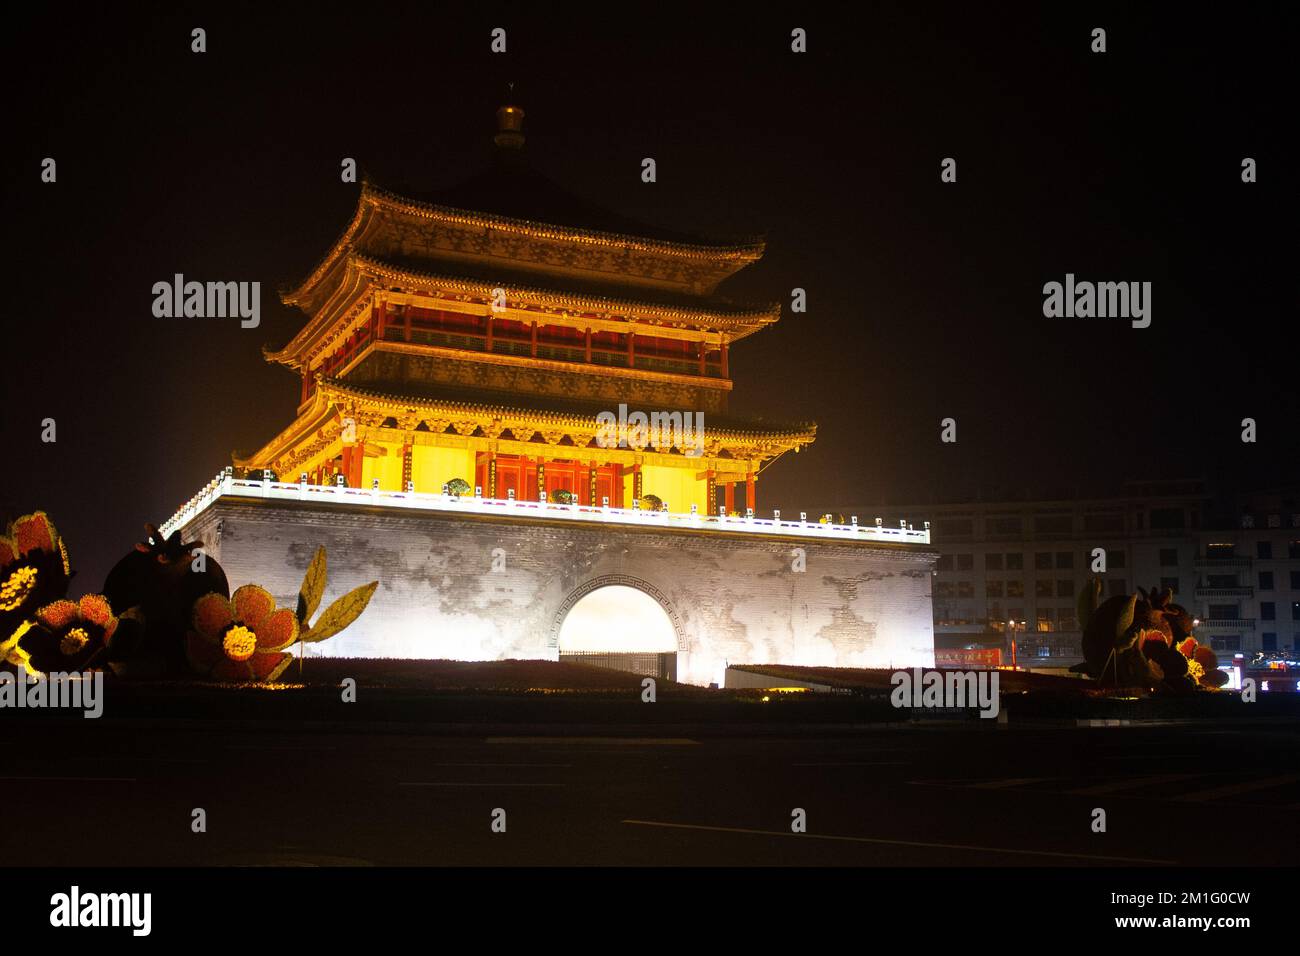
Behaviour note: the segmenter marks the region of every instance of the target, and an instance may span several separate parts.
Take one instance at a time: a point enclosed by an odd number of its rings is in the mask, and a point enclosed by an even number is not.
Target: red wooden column
[[[720,349],[721,357],[721,374],[723,378],[729,378],[729,373],[728,344],[724,341],[721,345]]]
[[[730,515],[735,509],[734,482],[726,482],[724,485],[724,505],[726,513]]]
[[[412,309],[409,303],[403,307],[404,331],[404,339],[408,344],[411,340],[412,314]]]
[[[349,486],[355,488],[360,488],[362,484],[363,468],[365,445],[363,441],[358,441],[353,450],[350,469],[346,480]]]
[[[537,329],[538,325],[536,320],[533,320],[531,324],[531,330],[530,334],[531,338],[530,349],[530,353],[532,357],[536,357],[537,351]]]
[[[345,484],[352,486],[351,477],[353,470],[353,460],[355,456],[355,446],[343,446],[342,453],[341,474],[343,475]]]
[[[491,352],[493,348],[493,316],[489,313],[486,319],[486,332],[485,351]]]
[[[706,374],[706,345],[702,342],[697,344],[698,354],[698,374],[702,376]]]
[[[300,403],[305,403],[308,397],[309,377],[309,373],[308,369],[304,367],[302,375],[302,383]]]
[[[590,364],[592,360],[592,331],[589,326],[585,331],[585,362]]]
[[[629,331],[627,335],[627,356],[628,368],[635,368],[635,348],[634,344],[635,334],[634,332]]]
[[[377,306],[377,336],[378,340],[383,341],[385,337],[386,326],[387,322],[387,305],[385,300],[381,299]]]
[[[755,476],[753,472],[747,472],[746,477],[746,496],[747,508],[757,510]]]

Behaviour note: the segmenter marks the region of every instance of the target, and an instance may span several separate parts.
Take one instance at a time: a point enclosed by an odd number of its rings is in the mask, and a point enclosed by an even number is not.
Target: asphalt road
[[[416,733],[233,731],[210,725],[163,729],[105,720],[24,729],[24,745],[7,747],[0,777],[7,818],[22,822],[0,835],[6,866],[189,865],[771,865],[968,866],[1285,865],[1294,861],[1293,825],[1300,802],[1300,725],[1024,729],[987,726],[885,728],[846,735],[671,737],[659,726],[642,738],[571,736],[536,738],[523,726],[509,737],[435,736]],[[192,809],[206,810],[207,833],[192,833]],[[791,832],[793,809],[806,811],[807,832]],[[1092,830],[1093,808],[1106,811],[1106,833]],[[493,810],[505,810],[505,833],[492,833]]]

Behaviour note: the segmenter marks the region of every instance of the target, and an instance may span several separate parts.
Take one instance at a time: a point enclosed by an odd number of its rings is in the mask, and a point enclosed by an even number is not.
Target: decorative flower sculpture
[[[1098,605],[1102,582],[1095,578],[1079,596],[1079,618],[1084,623],[1083,647],[1085,662],[1076,668],[1104,684],[1125,687],[1147,687],[1178,692],[1220,688],[1228,681],[1228,675],[1218,670],[1217,658],[1211,649],[1197,643],[1191,633],[1194,622],[1187,609],[1173,603],[1170,589],[1146,591],[1124,597],[1113,597]]]
[[[1199,644],[1193,637],[1189,637],[1176,647],[1181,655],[1187,659],[1188,675],[1203,688],[1218,689],[1230,681],[1229,675],[1218,669],[1217,655],[1208,645]]]
[[[38,610],[35,615],[35,626],[26,629],[19,639],[18,646],[30,671],[43,673],[80,671],[88,669],[97,660],[118,626],[118,619],[113,613],[107,599],[102,595],[85,595],[78,601],[58,600]]]
[[[133,670],[151,674],[166,670],[185,675],[189,670],[185,646],[194,604],[202,596],[213,592],[226,599],[230,592],[225,573],[215,558],[201,551],[202,541],[183,542],[179,530],[165,539],[156,526],[145,524],[146,538],[112,568],[105,581],[103,590],[124,625],[108,655],[118,671]],[[132,608],[137,610],[128,620],[126,615]]]
[[[1168,689],[1178,691],[1195,690],[1196,681],[1188,678],[1188,659],[1179,651],[1161,631],[1148,630],[1143,633],[1140,639],[1140,646],[1156,684]]]
[[[11,523],[6,536],[0,536],[0,660],[10,659],[15,663],[20,662],[15,650],[21,629],[25,630],[35,609],[65,596],[72,573],[61,537],[45,512],[37,512],[20,517]]]
[[[228,599],[215,592],[200,597],[192,609],[192,629],[187,636],[186,649],[191,666],[200,673],[219,680],[236,681],[274,681],[292,661],[292,655],[283,651],[299,638],[299,620],[294,610],[276,607],[274,597],[258,585],[243,585]]]

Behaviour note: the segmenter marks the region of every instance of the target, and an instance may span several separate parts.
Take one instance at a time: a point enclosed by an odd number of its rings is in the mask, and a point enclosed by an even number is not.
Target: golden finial
[[[494,138],[495,143],[500,147],[518,149],[524,145],[524,135],[521,130],[525,112],[519,107],[511,105],[503,105],[496,112],[498,131]],[[509,83],[508,88],[508,99],[513,97],[513,83]]]

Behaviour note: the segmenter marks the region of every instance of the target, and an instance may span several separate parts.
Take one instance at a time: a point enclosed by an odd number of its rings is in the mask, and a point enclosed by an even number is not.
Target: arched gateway
[[[567,597],[553,619],[550,640],[561,661],[573,661],[653,676],[677,679],[677,651],[687,649],[686,639],[677,613],[659,590],[645,581],[625,575],[605,575],[586,582]]]

